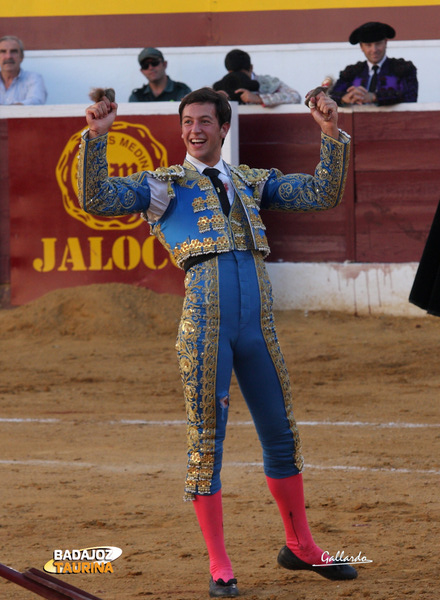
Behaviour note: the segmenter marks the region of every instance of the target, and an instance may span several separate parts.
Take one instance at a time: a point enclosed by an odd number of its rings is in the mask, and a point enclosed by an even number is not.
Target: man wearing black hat
[[[395,37],[395,30],[389,25],[378,22],[368,22],[354,30],[349,37],[349,41],[352,45],[359,44],[367,60],[348,66],[341,72],[338,80],[329,94],[340,106],[351,105],[374,104],[379,106],[396,104],[403,102],[416,102],[418,93],[417,69],[412,62],[401,59],[390,58],[386,57],[387,40]]]
[[[162,52],[156,48],[148,47],[142,50],[138,57],[141,73],[147,78],[149,83],[140,88],[134,89],[129,98],[129,102],[145,102],[168,101],[179,101],[192,90],[184,83],[173,81],[166,73],[167,63],[164,59]]]

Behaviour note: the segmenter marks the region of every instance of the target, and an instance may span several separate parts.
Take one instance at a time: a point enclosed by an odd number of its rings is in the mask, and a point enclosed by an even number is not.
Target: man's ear
[[[163,61],[164,67],[165,70],[167,67],[167,63],[168,65],[167,61],[163,60],[165,61]]]
[[[230,123],[224,123],[221,127],[221,134],[223,138],[224,139],[229,131],[230,127]]]

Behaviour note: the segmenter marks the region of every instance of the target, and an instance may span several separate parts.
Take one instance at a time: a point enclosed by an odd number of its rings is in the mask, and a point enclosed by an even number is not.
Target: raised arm
[[[106,94],[104,90],[95,90],[95,103],[86,109],[86,118],[89,129],[89,139],[93,139],[99,136],[107,134],[113,124],[117,114],[117,104],[112,97],[111,90]]]
[[[338,118],[337,107],[336,103],[321,91],[317,95],[309,97],[309,105],[313,118],[321,126],[321,142],[320,161],[315,170],[314,175],[298,173],[284,175],[276,170],[272,170],[271,174],[264,186],[262,194],[261,208],[271,210],[304,212],[326,210],[339,204],[343,196],[348,169],[350,149],[350,138],[337,128]]]
[[[117,112],[117,105],[112,98],[111,94],[99,94],[100,99],[86,109],[86,118],[89,128],[83,135],[81,139],[78,169],[78,198],[80,205],[85,212],[98,215],[112,217],[144,212],[150,207],[151,191],[147,181],[147,172],[141,172],[125,177],[109,177],[108,173],[107,150],[107,135],[115,119]]]
[[[321,90],[317,95],[311,95],[308,99],[308,105],[311,111],[312,116],[321,128],[322,133],[336,139],[339,139],[338,118],[338,110],[336,102]]]

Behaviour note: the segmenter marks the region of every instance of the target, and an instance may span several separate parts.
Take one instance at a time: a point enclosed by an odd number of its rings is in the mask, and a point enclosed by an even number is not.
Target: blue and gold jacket
[[[152,234],[156,236],[173,257],[177,265],[182,268],[188,258],[205,254],[226,252],[234,250],[258,250],[266,257],[270,250],[265,233],[265,227],[260,215],[260,209],[301,212],[326,210],[339,204],[343,195],[348,168],[350,144],[349,137],[341,132],[339,141],[321,133],[320,161],[315,170],[314,176],[305,174],[294,174],[284,175],[277,169],[252,169],[245,165],[228,166],[235,192],[235,198],[228,217],[224,216],[218,196],[209,178],[201,174],[186,160],[183,165],[158,168],[154,171],[142,171],[126,177],[109,177],[106,154],[107,135],[90,140],[83,134],[80,146],[78,176],[78,199],[83,210],[92,214],[111,217],[137,213],[141,213],[150,224]],[[150,211],[154,203],[154,191],[158,184],[166,186],[167,206],[153,219]]]

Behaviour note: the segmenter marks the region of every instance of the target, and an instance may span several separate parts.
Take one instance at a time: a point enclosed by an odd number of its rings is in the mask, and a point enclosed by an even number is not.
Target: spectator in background
[[[40,105],[45,104],[47,97],[47,93],[42,75],[21,69],[21,64],[24,58],[24,47],[22,42],[18,37],[9,35],[0,38],[0,105]]]
[[[282,104],[301,103],[301,97],[299,93],[288,86],[278,78],[268,75],[256,75],[253,71],[253,66],[251,63],[250,55],[244,51],[239,49],[233,49],[225,56],[225,67],[229,73],[243,72],[250,78],[258,82],[259,86],[258,92],[254,91],[243,86],[235,90],[235,93],[240,95],[240,99],[242,103],[251,104],[259,104],[268,107],[272,107]],[[216,86],[219,82],[213,85]]]
[[[226,75],[218,82],[214,83],[213,90],[225,92],[229,100],[237,101],[241,104],[245,104],[241,98],[242,92],[236,93],[236,90],[249,90],[255,92],[259,92],[259,84],[257,80],[253,79],[243,71],[234,71],[236,72],[231,72]]]
[[[156,48],[148,47],[142,50],[138,57],[141,73],[147,78],[149,83],[140,88],[133,90],[129,98],[129,102],[144,102],[167,101],[179,101],[192,90],[184,83],[173,81],[166,73],[167,63],[164,59],[162,52]]]
[[[368,22],[354,30],[349,37],[349,42],[353,45],[358,43],[367,60],[346,67],[340,74],[339,78],[330,92],[330,96],[341,106],[348,105],[376,104],[378,106],[417,101],[418,91],[417,71],[412,62],[402,59],[390,58],[386,57],[387,40],[395,37],[395,30],[389,25],[378,22]]]

